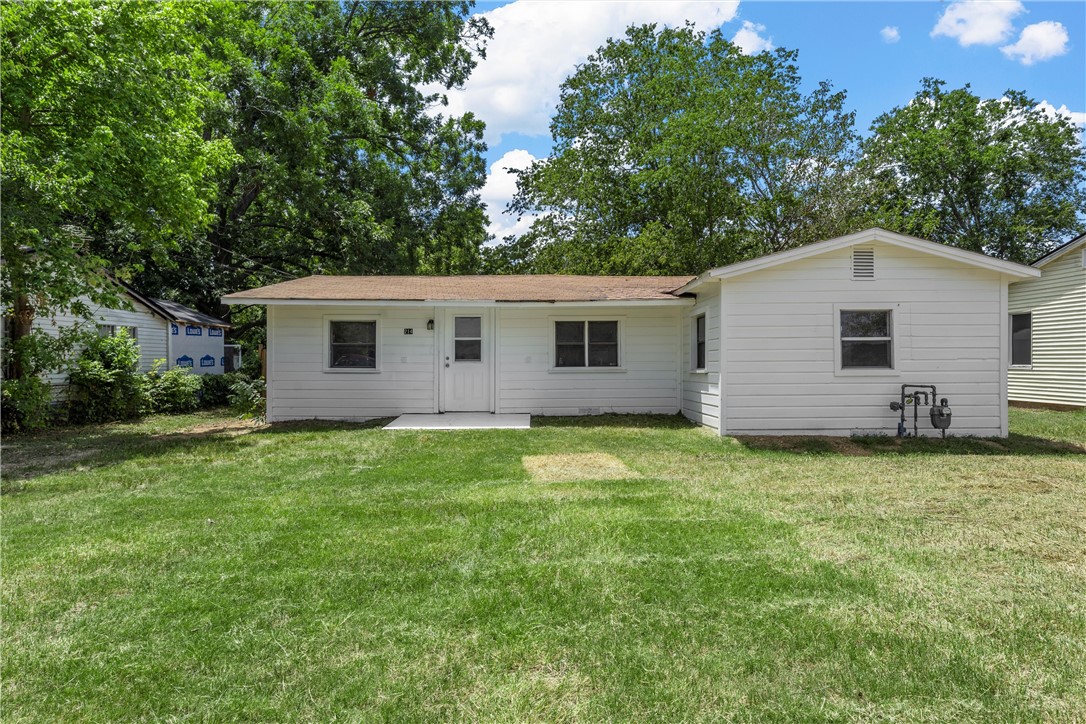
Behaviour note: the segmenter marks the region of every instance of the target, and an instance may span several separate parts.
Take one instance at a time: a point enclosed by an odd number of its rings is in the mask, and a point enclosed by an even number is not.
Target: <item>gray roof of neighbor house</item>
[[[692,280],[694,276],[586,276],[564,275],[467,275],[463,276],[312,276],[230,294],[223,297],[224,303],[235,303],[292,300],[333,301],[457,301],[544,302],[645,301],[674,300],[679,296],[671,293]]]
[[[153,299],[152,301],[166,312],[172,319],[172,321],[176,321],[207,326],[222,327],[230,327],[227,323],[220,319],[197,311],[175,302],[161,299]]]

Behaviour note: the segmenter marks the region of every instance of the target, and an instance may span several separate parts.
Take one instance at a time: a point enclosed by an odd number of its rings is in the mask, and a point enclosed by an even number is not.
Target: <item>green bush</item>
[[[265,383],[262,378],[251,380],[242,380],[232,384],[229,401],[232,408],[243,417],[263,419],[266,413]]]
[[[69,377],[70,411],[71,420],[78,423],[99,422],[136,418],[147,405],[145,386],[138,371],[140,348],[123,327],[112,337],[96,338],[85,348]]]
[[[52,410],[52,397],[50,385],[36,375],[21,379],[5,379],[0,382],[0,427],[3,433],[13,433],[45,427],[49,424]]]
[[[248,377],[240,372],[229,372],[219,375],[206,375],[202,377],[201,406],[207,408],[224,406],[228,404],[231,393],[231,387],[238,382],[249,381]]]
[[[201,377],[191,372],[188,368],[179,367],[163,372],[159,371],[163,360],[156,360],[154,368],[143,378],[148,402],[147,408],[149,412],[174,414],[192,412],[200,405]]]

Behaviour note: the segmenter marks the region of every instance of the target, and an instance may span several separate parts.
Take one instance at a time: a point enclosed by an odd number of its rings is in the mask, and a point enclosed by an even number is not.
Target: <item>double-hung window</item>
[[[329,322],[329,369],[377,369],[377,323],[373,320],[334,320]]]
[[[700,371],[706,369],[706,315],[703,314],[696,317],[694,321],[694,369]]]
[[[841,365],[842,369],[893,369],[893,349],[892,314],[891,310],[840,310],[840,322]]]
[[[1032,313],[1027,313],[1011,314],[1011,366],[1030,366],[1032,362]]]
[[[600,367],[619,367],[619,342],[617,321],[556,321],[555,326],[555,366],[559,368]]]

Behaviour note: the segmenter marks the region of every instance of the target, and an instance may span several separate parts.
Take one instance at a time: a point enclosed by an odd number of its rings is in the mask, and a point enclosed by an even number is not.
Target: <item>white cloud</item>
[[[749,21],[744,21],[742,27],[733,37],[732,42],[740,48],[746,55],[752,55],[764,51],[769,51],[774,49],[771,38],[763,37],[759,34],[765,32],[766,28],[764,25],[753,23]]]
[[[899,29],[895,26],[886,26],[879,32],[884,42],[889,43],[895,43],[899,41],[900,37]]]
[[[487,123],[487,142],[499,143],[502,135],[513,131],[529,135],[547,135],[550,118],[558,102],[560,83],[609,37],[622,37],[628,25],[654,22],[675,27],[689,20],[703,30],[710,30],[734,18],[740,0],[705,2],[688,0],[661,2],[608,2],[597,0],[578,2],[531,2],[520,0],[482,14],[493,26],[494,36],[487,46],[487,58],[477,65],[463,89],[448,92],[449,106],[442,112],[460,115],[469,109]]]
[[[1036,108],[1042,111],[1051,117],[1062,116],[1069,119],[1074,124],[1080,126],[1086,126],[1086,112],[1076,112],[1070,111],[1066,105],[1062,105],[1058,109],[1046,100],[1042,100]]]
[[[1026,26],[1022,31],[1016,43],[1002,47],[1001,51],[1009,58],[1016,60],[1027,66],[1039,61],[1047,60],[1067,53],[1069,37],[1067,30],[1061,23],[1053,21],[1045,21]]]
[[[516,192],[516,175],[509,171],[524,169],[537,160],[534,155],[524,149],[515,149],[507,152],[490,167],[486,182],[480,192],[481,200],[487,204],[487,210],[490,220],[488,230],[498,241],[511,234],[519,236],[527,231],[535,217],[530,214],[519,218],[503,211]]]
[[[993,45],[1007,40],[1013,31],[1012,19],[1026,10],[1019,0],[959,0],[949,5],[931,32],[932,37],[944,36],[954,38],[964,47],[975,45]]]

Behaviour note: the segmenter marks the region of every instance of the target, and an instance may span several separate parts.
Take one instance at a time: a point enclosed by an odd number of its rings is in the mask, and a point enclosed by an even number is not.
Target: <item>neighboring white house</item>
[[[196,372],[223,372],[223,331],[229,327],[224,321],[201,314],[177,303],[147,298],[125,284],[120,284],[123,295],[131,305],[131,309],[119,309],[97,306],[86,298],[79,300],[93,310],[90,319],[68,312],[49,317],[36,317],[31,326],[54,336],[63,328],[79,326],[103,336],[111,335],[124,327],[140,346],[140,372],[151,371],[156,360],[166,360],[165,370],[176,366],[192,366]],[[200,339],[205,340],[199,351],[203,356],[215,351],[215,365],[208,365],[201,370],[198,363],[188,365],[183,357],[188,353],[190,359],[200,359],[191,355],[192,345],[177,345],[177,334],[171,334],[171,328],[183,329],[189,323],[202,329]],[[47,379],[54,387],[67,384],[67,373],[59,372],[48,375]],[[212,336],[208,337],[209,330],[215,330]]]
[[[226,361],[224,350],[225,332],[230,327],[222,320],[196,311],[175,302],[159,299],[153,301],[170,316],[169,331],[169,367],[186,367],[198,374],[221,374],[225,371]]]
[[[1009,299],[1011,346],[1008,360],[1009,397],[1010,401],[1048,405],[1086,407],[1086,235],[1082,235],[1054,250],[1032,265],[1041,271],[1041,277],[1017,282],[1010,286]]]
[[[1040,275],[1035,269],[899,234],[875,229],[687,277],[481,276],[447,277],[310,277],[228,295],[225,304],[267,304],[267,414],[270,421],[313,418],[361,420],[413,412],[478,411],[565,415],[623,412],[681,413],[724,434],[846,434],[897,432],[898,413],[889,410],[903,383],[936,385],[953,406],[953,434],[1007,436],[1007,290],[1010,282]]]

